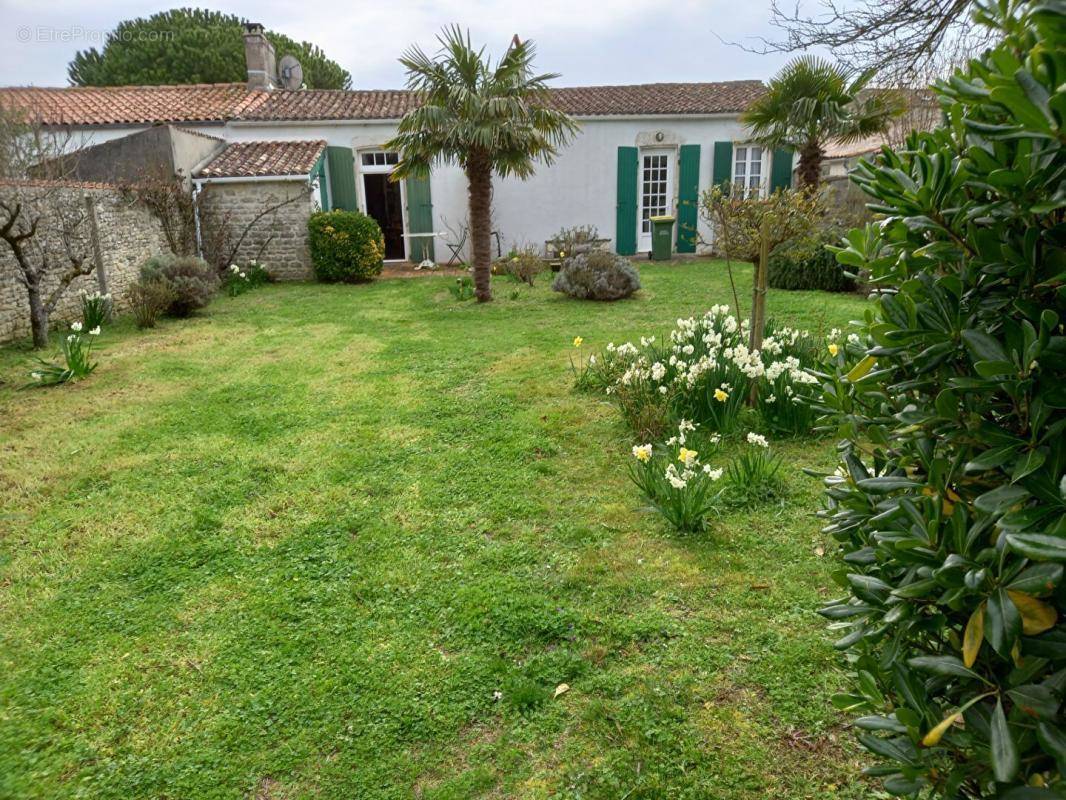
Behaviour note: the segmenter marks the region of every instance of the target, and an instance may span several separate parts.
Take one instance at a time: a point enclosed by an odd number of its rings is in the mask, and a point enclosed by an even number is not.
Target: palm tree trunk
[[[812,189],[817,188],[821,182],[822,163],[824,158],[824,151],[818,141],[813,140],[806,143],[800,150],[800,160],[797,168],[800,188]]]
[[[478,302],[487,302],[492,300],[491,287],[491,223],[492,175],[491,162],[482,154],[473,154],[467,164],[466,169],[469,197],[469,218],[475,293]]]

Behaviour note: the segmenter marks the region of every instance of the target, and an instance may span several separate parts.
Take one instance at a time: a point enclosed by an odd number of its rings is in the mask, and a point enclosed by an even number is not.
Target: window
[[[398,153],[394,152],[378,151],[370,151],[361,153],[361,164],[365,167],[380,167],[393,166],[398,163]]]
[[[733,183],[741,185],[752,195],[764,194],[764,181],[763,164],[765,151],[763,147],[755,145],[737,145],[734,149]]]
[[[669,155],[664,153],[644,154],[642,162],[642,189],[641,230],[642,234],[650,234],[651,230],[650,218],[668,214],[670,209],[669,186]]]

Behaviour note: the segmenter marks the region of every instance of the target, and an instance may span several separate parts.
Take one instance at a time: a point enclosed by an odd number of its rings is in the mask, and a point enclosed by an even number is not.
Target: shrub
[[[552,289],[578,299],[612,301],[628,297],[641,288],[638,272],[628,260],[621,256],[605,252],[594,251],[569,258],[564,262],[553,283]]]
[[[1066,19],[1060,3],[981,4],[983,19],[1003,29],[1005,40],[937,89],[948,120],[941,130],[912,135],[900,152],[886,151],[859,167],[855,179],[886,216],[885,224],[854,231],[837,257],[849,268],[868,268],[873,286],[899,287],[878,297],[864,324],[871,347],[827,381],[821,404],[842,439],[840,469],[826,478],[826,530],[840,543],[842,596],[824,609],[852,666],[853,690],[834,699],[835,705],[858,715],[859,740],[880,762],[870,770],[895,795],[1016,800],[1062,797],[1066,739],[1060,708],[1066,691],[1066,587],[1062,581],[1066,550],[1066,341],[1060,325],[1065,311],[1066,239],[1062,190],[1066,164]]]
[[[181,318],[190,316],[193,312],[206,306],[218,290],[219,280],[213,269],[202,259],[191,256],[176,256],[162,253],[147,260],[141,270],[141,279],[148,282],[161,280],[170,290],[171,298],[166,310],[169,315]]]
[[[97,368],[97,363],[90,359],[95,339],[100,333],[99,325],[87,331],[87,335],[83,335],[83,326],[81,322],[73,322],[69,332],[60,341],[60,353],[55,357],[61,359],[60,363],[37,358],[37,366],[31,374],[33,381],[29,386],[48,386],[78,381],[89,376]]]
[[[98,292],[82,293],[82,326],[87,330],[98,328],[111,320],[113,309],[111,294],[102,294]]]
[[[174,295],[168,283],[160,278],[146,278],[142,277],[130,287],[129,297],[136,324],[139,329],[154,328],[159,315],[165,311],[173,299]]]
[[[817,238],[813,243],[801,243],[791,247],[780,247],[772,253],[768,262],[768,285],[772,288],[787,290],[818,290],[830,292],[850,292],[856,290],[856,284],[826,245],[839,243],[839,237],[829,235]]]
[[[547,265],[539,256],[529,248],[522,250],[512,251],[503,262],[503,271],[513,280],[533,286],[538,275],[545,271]]]
[[[383,270],[384,240],[380,227],[373,218],[358,212],[335,210],[313,213],[308,221],[310,254],[316,276],[320,281],[356,283],[370,281]]]

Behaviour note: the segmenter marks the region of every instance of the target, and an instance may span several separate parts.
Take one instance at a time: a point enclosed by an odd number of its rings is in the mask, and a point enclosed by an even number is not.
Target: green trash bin
[[[674,216],[656,216],[650,218],[652,229],[652,245],[650,255],[651,260],[661,261],[670,260],[672,256],[673,240],[673,228],[675,220]]]

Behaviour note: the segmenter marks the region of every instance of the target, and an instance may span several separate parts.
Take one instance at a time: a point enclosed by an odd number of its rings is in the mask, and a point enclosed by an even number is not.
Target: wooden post
[[[761,348],[766,318],[766,297],[768,289],[768,263],[770,248],[770,219],[766,216],[761,223],[760,234],[760,245],[758,263],[754,264],[755,270],[753,278],[753,298],[751,320],[751,329],[749,339],[749,348],[754,351]]]
[[[102,257],[102,251],[100,240],[98,222],[95,209],[95,205],[90,194],[84,196],[86,211],[90,226],[90,235],[94,258],[98,287],[100,294],[108,294],[108,288],[107,277]]]

